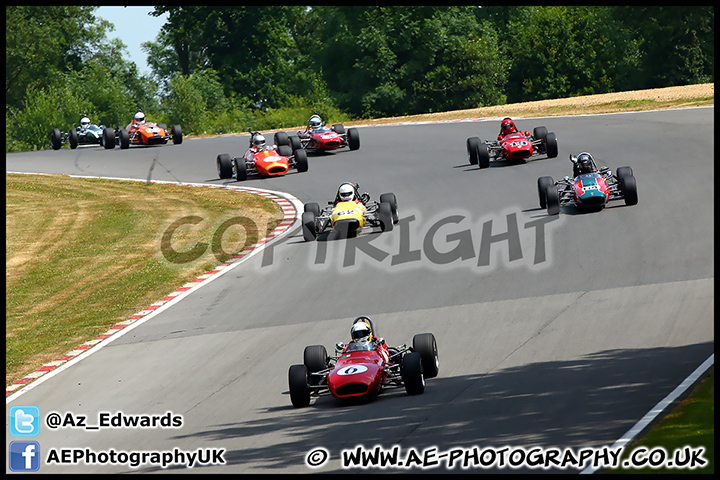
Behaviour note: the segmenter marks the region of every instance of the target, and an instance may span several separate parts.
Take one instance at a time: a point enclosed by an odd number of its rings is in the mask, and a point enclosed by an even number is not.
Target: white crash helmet
[[[141,124],[145,123],[145,116],[143,112],[141,111],[137,111],[134,116],[134,121],[137,123]]]
[[[338,192],[338,198],[342,201],[350,201],[354,200],[355,196],[355,189],[352,185],[348,183],[344,183],[339,187]]]
[[[260,134],[258,134],[253,137],[253,141],[252,142],[254,146],[258,147],[262,147],[266,145],[266,141],[264,136]]]
[[[310,117],[308,124],[310,128],[317,128],[322,126],[322,122],[321,118],[317,115],[314,115]]]
[[[87,116],[83,116],[80,120],[80,123],[81,127],[86,128],[90,126],[91,124],[90,120]]]
[[[365,321],[360,321],[353,324],[351,328],[351,338],[353,342],[357,343],[366,342],[370,341],[372,337],[372,333],[371,329],[370,324]]]

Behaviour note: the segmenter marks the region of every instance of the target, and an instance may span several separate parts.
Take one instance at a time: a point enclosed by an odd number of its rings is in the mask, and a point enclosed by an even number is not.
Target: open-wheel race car
[[[329,395],[337,399],[348,400],[370,400],[386,389],[404,387],[409,396],[421,394],[425,391],[425,380],[438,376],[439,364],[436,339],[432,333],[422,333],[414,335],[411,346],[405,344],[395,347],[389,347],[382,338],[370,334],[370,340],[356,340],[353,333],[353,340],[346,345],[340,342],[335,346],[335,356],[328,356],[326,348],[322,345],[310,345],[305,348],[303,354],[303,363],[292,365],[289,370],[288,378],[291,403],[295,407],[304,407],[309,405],[312,398]],[[361,316],[355,320],[351,332],[356,331],[356,327],[365,328],[360,324],[373,322],[367,317]]]
[[[326,152],[342,148],[347,147],[351,150],[356,150],[360,148],[359,131],[355,128],[350,128],[346,130],[342,124],[335,124],[330,128],[325,125],[318,116],[312,116],[309,122],[308,128],[304,131],[298,131],[296,135],[289,135],[285,132],[277,132],[275,135],[275,143],[278,145],[290,145],[293,150],[303,149],[309,152]]]
[[[533,129],[533,133],[519,131],[505,135],[502,139],[481,141],[478,137],[471,137],[466,140],[466,144],[470,165],[477,165],[481,169],[489,167],[491,161],[520,161],[524,162],[534,155],[544,155],[548,158],[558,157],[558,145],[556,135],[552,132],[548,132],[546,127],[538,126]]]
[[[335,201],[329,202],[327,207],[321,209],[318,203],[313,202],[304,204],[304,211],[301,218],[303,237],[305,241],[313,241],[329,227],[334,232],[343,238],[356,236],[364,227],[378,227],[384,232],[392,230],[395,224],[399,221],[396,196],[392,193],[381,194],[378,201],[372,201],[367,193],[360,194],[357,189],[359,186],[348,182],[340,185]]]
[[[562,206],[574,206],[586,210],[595,211],[603,209],[610,200],[624,199],[626,205],[634,205],[638,204],[637,184],[631,167],[627,166],[619,167],[614,175],[609,167],[598,168],[590,154],[584,152],[575,157],[570,154],[570,160],[573,164],[573,178],[566,176],[561,180],[555,182],[551,176],[545,176],[538,178],[537,183],[540,208],[547,208],[549,215],[558,215]]]
[[[174,125],[169,130],[166,125],[162,123],[146,122],[144,113],[138,109],[131,123],[125,128],[118,126],[114,131],[110,128],[106,128],[104,135],[105,138],[104,145],[106,149],[113,149],[117,144],[122,149],[127,149],[131,145],[147,146],[154,145],[164,145],[171,141],[176,145],[182,144],[183,138],[182,130],[180,125]]]
[[[289,145],[266,145],[265,137],[259,132],[254,132],[247,128],[251,135],[249,148],[242,157],[232,157],[228,154],[219,154],[216,159],[216,165],[219,178],[224,179],[234,177],[239,181],[246,180],[249,175],[268,177],[282,175],[288,172],[290,168],[294,168],[299,172],[305,172],[309,169],[307,156],[304,150],[300,149],[293,151]]]
[[[80,126],[73,124],[73,128],[67,132],[63,132],[58,128],[53,128],[50,137],[53,150],[59,150],[63,144],[68,144],[72,150],[82,145],[103,145],[105,138],[104,134],[105,126],[101,125],[92,124],[87,115],[83,115],[80,121]]]

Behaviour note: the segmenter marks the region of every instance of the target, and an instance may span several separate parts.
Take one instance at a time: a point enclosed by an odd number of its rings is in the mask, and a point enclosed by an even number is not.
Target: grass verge
[[[254,194],[214,188],[77,178],[55,175],[6,175],[6,385],[18,380],[42,365],[63,355],[78,345],[105,332],[113,325],[125,319],[226,260],[271,232],[282,219],[282,211],[273,201]],[[245,218],[243,226],[235,225],[222,230],[221,225],[232,218]]]

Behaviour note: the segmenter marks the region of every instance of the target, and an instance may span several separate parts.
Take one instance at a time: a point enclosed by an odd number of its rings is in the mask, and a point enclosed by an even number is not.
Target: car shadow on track
[[[279,469],[292,468],[299,472],[307,470],[305,455],[315,447],[327,448],[335,466],[317,469],[325,474],[330,471],[348,473],[337,466],[341,451],[362,446],[369,450],[378,445],[387,450],[396,445],[417,450],[437,448],[437,454],[455,447],[469,448],[476,446],[501,448],[505,446],[559,448],[581,448],[611,445],[671,391],[713,352],[715,344],[711,341],[687,346],[606,350],[587,354],[577,359],[539,362],[506,368],[492,372],[443,377],[442,358],[439,377],[428,380],[423,394],[410,396],[402,388],[385,391],[374,400],[350,406],[331,397],[321,397],[308,407],[296,409],[291,406],[287,389],[276,393],[286,401],[286,406],[260,407],[252,419],[230,418],[224,424],[208,425],[205,429],[169,438],[184,439],[190,438],[199,443],[215,443],[225,446],[233,439],[256,439],[249,448],[227,449],[224,458],[227,464],[259,469],[266,473]],[[446,463],[441,463],[433,472],[445,470]],[[494,473],[507,473],[498,468]],[[538,472],[527,468],[525,473]]]

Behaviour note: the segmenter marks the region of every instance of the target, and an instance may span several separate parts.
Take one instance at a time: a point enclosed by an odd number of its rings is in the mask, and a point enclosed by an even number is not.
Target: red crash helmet
[[[505,118],[501,123],[501,129],[503,133],[509,133],[514,131],[515,127],[513,121],[509,118]]]

